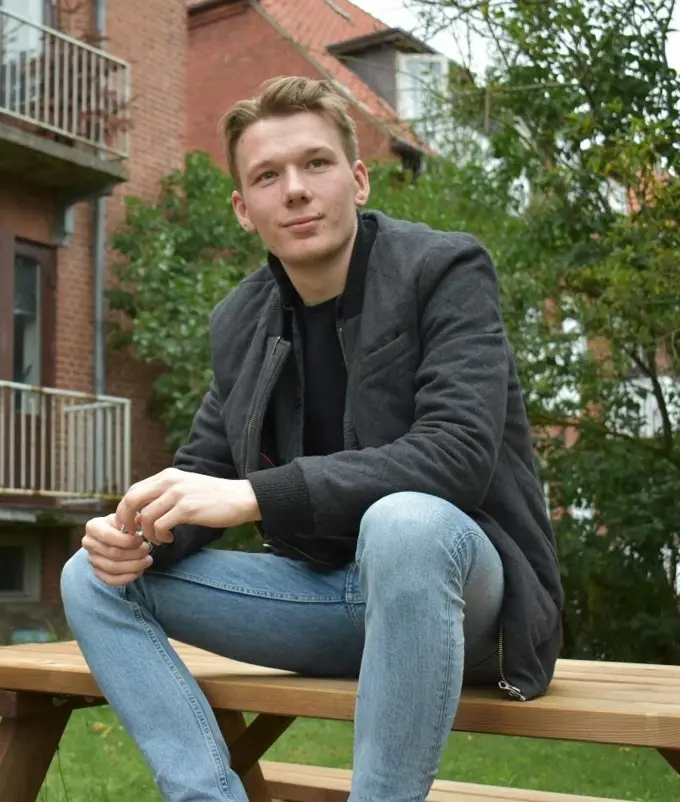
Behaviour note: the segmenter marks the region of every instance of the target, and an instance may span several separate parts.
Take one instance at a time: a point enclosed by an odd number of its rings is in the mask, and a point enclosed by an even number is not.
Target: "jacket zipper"
[[[343,358],[344,365],[347,372],[349,371],[349,367],[346,352],[344,340],[344,335],[342,327],[336,324],[336,329],[339,342]]]
[[[527,701],[526,697],[519,688],[510,684],[505,677],[504,668],[504,629],[502,624],[499,631],[499,639],[498,643],[499,665],[501,680],[498,684],[498,687],[502,690],[506,691],[511,697],[523,701]]]
[[[246,476],[249,472],[250,444],[253,425],[259,412],[259,408],[257,405],[253,411],[247,425],[246,436],[246,449],[245,472]],[[272,347],[265,364],[264,373],[268,371],[279,343],[283,339],[279,336],[275,340]],[[266,387],[264,395],[266,396],[266,392],[267,388]]]
[[[312,556],[301,549],[287,542],[283,544],[283,550],[288,549],[295,551],[300,555],[305,558],[305,560],[314,564],[333,569],[336,565]],[[277,542],[276,538],[273,542]]]
[[[345,410],[343,416],[343,432],[344,446],[346,450],[357,450],[358,446],[355,433],[350,431],[351,425],[347,408],[348,401],[346,395],[345,404]],[[342,354],[344,364],[347,376],[348,384],[349,385],[349,366],[344,339],[344,332],[342,326],[336,322],[336,331]],[[348,387],[347,392],[349,392],[349,386]]]

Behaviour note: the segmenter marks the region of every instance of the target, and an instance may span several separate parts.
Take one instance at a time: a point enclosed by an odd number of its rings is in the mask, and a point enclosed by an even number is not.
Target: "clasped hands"
[[[173,542],[172,529],[183,522],[217,528],[237,526],[260,518],[258,504],[250,482],[246,480],[230,480],[169,468],[131,486],[119,504],[115,514],[92,519],[87,523],[82,543],[96,576],[109,585],[116,586],[124,585],[136,579],[154,563],[149,552],[152,544],[158,545]]]

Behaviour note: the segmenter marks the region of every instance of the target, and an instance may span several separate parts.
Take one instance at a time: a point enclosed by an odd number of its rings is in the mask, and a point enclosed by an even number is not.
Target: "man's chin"
[[[316,237],[297,243],[295,247],[286,248],[279,256],[282,263],[302,267],[306,265],[316,265],[323,261],[332,257],[337,251],[337,244],[331,243],[320,237]]]

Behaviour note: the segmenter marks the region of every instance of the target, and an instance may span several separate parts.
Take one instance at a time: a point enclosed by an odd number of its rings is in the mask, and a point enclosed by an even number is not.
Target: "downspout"
[[[106,256],[107,226],[106,197],[99,194],[94,200],[93,217],[93,272],[94,362],[93,368],[94,378],[94,394],[100,396],[106,394],[106,373],[105,304],[104,300],[106,285]],[[96,414],[95,419],[95,488],[103,487],[104,481],[104,450],[106,446],[104,439],[104,428],[101,414]],[[100,40],[100,47],[103,47],[103,38],[105,34],[106,0],[94,0],[94,26]]]
[[[106,275],[106,199],[102,196],[98,196],[94,202],[93,241],[94,297],[94,394],[103,395],[106,391],[105,332],[105,320],[104,299]],[[102,39],[105,33],[106,0],[95,0],[94,14],[95,18],[95,30]]]

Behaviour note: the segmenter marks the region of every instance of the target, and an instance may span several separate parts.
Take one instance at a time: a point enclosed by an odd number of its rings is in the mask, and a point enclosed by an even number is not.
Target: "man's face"
[[[346,247],[354,234],[356,222],[356,207],[366,204],[369,193],[369,182],[366,168],[361,161],[350,164],[343,149],[340,135],[333,123],[316,113],[303,112],[289,116],[268,118],[247,127],[237,146],[236,160],[242,189],[233,193],[232,203],[241,225],[248,231],[257,232],[268,249],[286,265],[312,265],[331,257]]]

